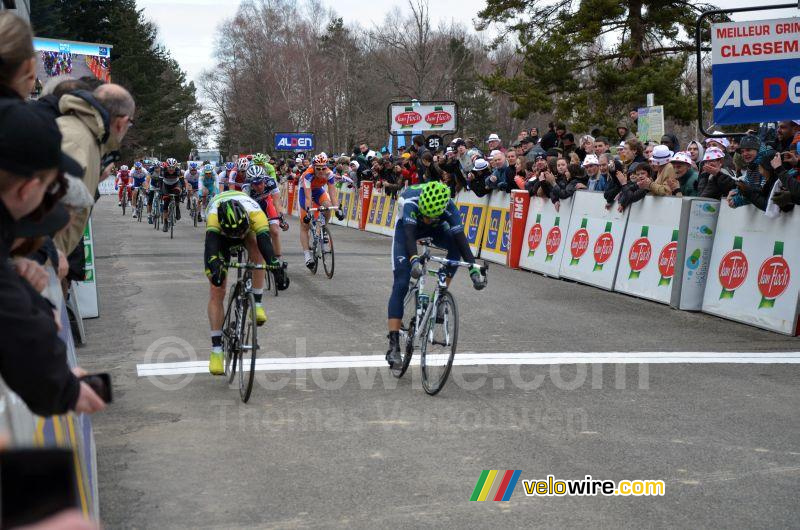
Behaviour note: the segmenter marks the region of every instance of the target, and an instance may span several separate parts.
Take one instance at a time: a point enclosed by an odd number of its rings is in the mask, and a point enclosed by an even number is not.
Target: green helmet
[[[425,217],[434,218],[438,217],[444,212],[448,202],[451,197],[451,192],[449,187],[445,184],[439,181],[433,181],[425,184],[419,198],[418,204],[420,213]]]
[[[228,237],[236,239],[243,239],[247,233],[250,226],[248,214],[244,207],[236,200],[230,200],[222,201],[218,206],[217,212],[219,225],[222,233]]]
[[[252,163],[255,165],[261,166],[263,167],[267,162],[268,164],[268,159],[266,155],[262,153],[258,153],[253,156]]]

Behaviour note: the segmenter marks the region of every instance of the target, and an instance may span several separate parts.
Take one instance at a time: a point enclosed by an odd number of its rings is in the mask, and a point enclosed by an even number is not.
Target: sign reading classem
[[[312,133],[300,132],[302,133],[275,133],[275,150],[282,151],[314,151],[314,134]]]
[[[717,24],[712,24],[712,64],[714,119],[716,124],[735,124],[800,119],[800,18],[788,18]]]
[[[428,132],[437,133],[457,131],[458,125],[458,112],[457,103],[450,101],[402,101],[389,104],[387,115],[389,132],[394,135],[398,135],[412,132],[417,133]]]

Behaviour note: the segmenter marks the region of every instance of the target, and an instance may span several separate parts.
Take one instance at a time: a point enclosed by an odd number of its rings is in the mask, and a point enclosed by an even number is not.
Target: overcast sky
[[[234,15],[239,4],[239,0],[170,0],[166,1],[152,0],[138,0],[138,6],[145,9],[145,15],[159,25],[160,39],[187,74],[189,79],[197,80],[201,71],[212,65],[212,57],[218,26],[221,21]],[[407,2],[398,0],[339,0],[335,1],[321,0],[325,6],[335,6],[335,10],[347,22],[358,22],[367,27],[370,23],[381,24],[386,13],[396,6],[406,6]],[[485,0],[430,0],[431,17],[435,24],[454,20],[471,27],[477,12],[485,6]],[[733,20],[744,20],[762,18],[778,18],[800,15],[800,10],[786,10],[749,13],[735,15]],[[748,7],[764,0],[709,0],[722,8]],[[768,2],[776,4],[786,3],[785,0],[777,0]]]

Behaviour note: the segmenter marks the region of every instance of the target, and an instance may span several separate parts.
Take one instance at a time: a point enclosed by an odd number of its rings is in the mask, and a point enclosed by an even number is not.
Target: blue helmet
[[[137,160],[134,164],[134,167],[137,169],[141,169],[142,167],[142,162],[138,161]]]
[[[214,169],[213,165],[209,164],[206,164],[203,168],[203,173],[206,174],[213,174],[214,170]]]
[[[225,166],[227,171],[233,170],[236,166],[237,165],[233,162],[227,162]]]
[[[198,166],[199,165],[195,162],[190,162],[189,165],[189,169],[192,170],[197,170]]]

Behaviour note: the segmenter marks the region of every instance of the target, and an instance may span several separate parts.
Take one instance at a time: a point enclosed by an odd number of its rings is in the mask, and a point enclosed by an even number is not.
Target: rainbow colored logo
[[[521,474],[521,470],[483,470],[471,496],[470,501],[484,501],[488,500],[499,501],[509,501]]]

